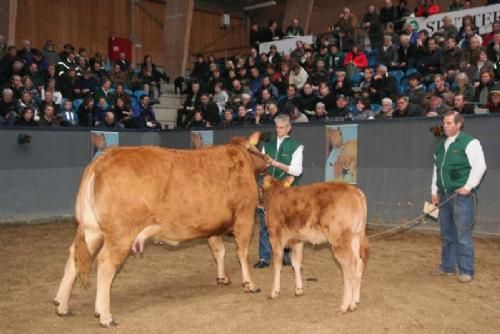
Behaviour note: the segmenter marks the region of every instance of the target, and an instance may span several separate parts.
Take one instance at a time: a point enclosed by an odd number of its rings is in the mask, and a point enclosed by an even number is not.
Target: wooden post
[[[286,6],[282,26],[284,32],[291,23],[294,18],[298,18],[301,26],[304,28],[305,35],[309,33],[310,20],[313,7],[314,3],[314,0],[286,0]]]
[[[189,47],[191,28],[192,18],[194,7],[194,0],[168,0],[166,4],[164,31],[165,55],[164,66],[168,75],[173,78],[180,75],[184,76],[187,67],[187,63],[190,59],[189,54]]]
[[[15,45],[16,30],[17,10],[17,0],[0,0],[0,34],[4,36],[7,44],[10,45]]]

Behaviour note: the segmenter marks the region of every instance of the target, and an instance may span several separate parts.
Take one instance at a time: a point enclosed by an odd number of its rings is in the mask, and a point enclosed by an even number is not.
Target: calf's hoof
[[[273,299],[273,300],[278,298],[280,293],[280,291],[272,291],[269,297],[269,299]]]
[[[58,300],[57,299],[53,299],[53,303],[55,306],[59,306],[60,304]]]
[[[226,286],[231,284],[231,280],[227,277],[219,277],[216,279],[217,285],[222,285]]]
[[[100,325],[105,328],[118,327],[118,322],[111,318],[111,319],[108,320],[103,322],[102,320],[100,323]]]
[[[351,303],[349,307],[349,311],[351,311],[351,312],[356,310],[357,305],[354,301],[353,303]]]
[[[305,295],[304,294],[304,289],[302,288],[296,288],[295,292],[295,296],[297,297]]]
[[[64,310],[62,310],[56,309],[56,312],[57,316],[62,317],[67,317],[72,316],[75,314],[69,310],[70,309]]]

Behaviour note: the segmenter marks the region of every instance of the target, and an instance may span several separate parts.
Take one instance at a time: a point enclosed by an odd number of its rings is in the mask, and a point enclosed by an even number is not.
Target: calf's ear
[[[269,189],[271,187],[272,183],[272,176],[268,175],[265,175],[263,179],[262,188],[265,190]]]

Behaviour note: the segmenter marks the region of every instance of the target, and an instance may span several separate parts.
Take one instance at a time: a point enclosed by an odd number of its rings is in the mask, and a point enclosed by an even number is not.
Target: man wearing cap
[[[499,112],[500,112],[500,85],[495,85],[489,93],[489,101],[486,106],[489,109],[490,113]]]
[[[429,98],[430,99],[425,115],[428,117],[436,117],[444,115],[447,112],[451,109],[445,102],[444,104],[444,96],[441,94],[436,92],[432,92]]]
[[[269,141],[264,143],[262,152],[270,157],[270,165],[267,171],[272,177],[281,180],[290,176],[294,177],[291,186],[296,186],[302,173],[303,150],[304,146],[290,137],[289,134],[291,130],[291,121],[289,116],[281,114],[275,118],[275,123],[276,137]],[[271,247],[268,232],[265,223],[265,214],[262,209],[258,209],[257,212],[260,222],[259,239],[259,260],[254,266],[254,268],[264,268],[269,266],[271,255]],[[285,251],[283,262],[286,265],[290,265],[289,252]]]
[[[431,190],[432,196],[432,203],[436,205],[443,204],[440,208],[438,220],[440,225],[442,245],[441,262],[438,270],[431,272],[431,275],[445,276],[455,274],[458,266],[458,280],[464,284],[472,281],[474,274],[474,253],[472,233],[475,214],[477,189],[486,170],[486,165],[483,151],[480,142],[471,136],[462,132],[464,125],[464,117],[456,111],[450,111],[445,114],[443,122],[444,132],[447,138],[439,143],[434,154],[434,166]]]

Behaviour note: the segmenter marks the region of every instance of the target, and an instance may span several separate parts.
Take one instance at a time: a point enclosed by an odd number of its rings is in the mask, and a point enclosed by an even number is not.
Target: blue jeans
[[[455,272],[458,265],[459,274],[464,274],[474,276],[474,253],[472,232],[473,226],[475,203],[475,195],[471,194],[466,196],[460,195],[444,204],[439,211],[439,222],[441,231],[442,249],[440,271],[450,273]],[[454,194],[439,193],[441,203]]]
[[[265,212],[260,208],[257,209],[257,214],[259,221],[259,259],[268,263],[270,263],[272,252],[271,244],[270,244],[268,231],[265,222]],[[289,249],[285,249],[283,257],[284,261],[289,261]]]

